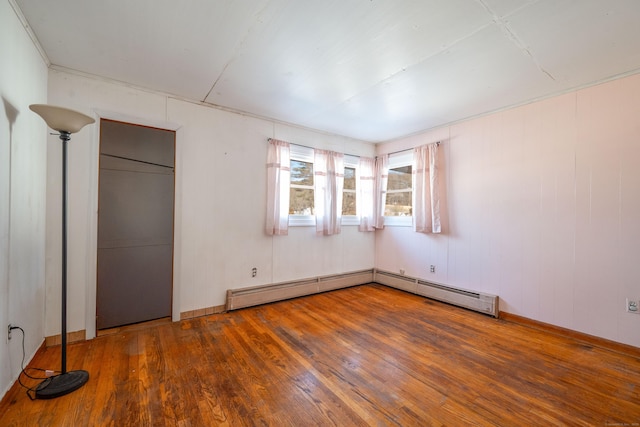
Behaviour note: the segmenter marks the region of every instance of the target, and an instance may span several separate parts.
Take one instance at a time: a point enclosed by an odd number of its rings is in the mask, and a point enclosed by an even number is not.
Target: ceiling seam
[[[52,64],[50,69],[56,72],[65,73],[93,80],[97,80],[103,82],[133,89],[151,94],[158,95],[166,98],[167,102],[171,99],[192,104],[249,117],[256,119],[318,133],[330,136],[345,138],[349,140],[370,144],[376,144],[382,141],[376,141],[357,138],[343,134],[315,128],[296,123],[290,122],[273,117],[258,114],[234,108],[199,100],[195,98],[191,98],[168,92],[141,86],[131,83],[74,69]]]
[[[387,143],[402,139],[416,136],[433,130],[455,125],[505,111],[543,101],[552,98],[572,93],[578,94],[582,90],[634,75],[640,74],[640,68],[611,76],[592,82],[572,87],[565,90],[557,91],[544,95],[520,102],[508,105],[481,113],[475,114],[413,132],[400,137],[374,142],[374,144]]]
[[[508,12],[503,15],[503,18],[508,18],[506,17],[512,16],[526,8],[527,8],[535,4],[540,2],[542,0],[528,0],[528,2],[523,4]]]
[[[556,79],[550,72],[546,70],[531,51],[526,45],[523,40],[518,37],[515,32],[511,29],[507,22],[500,17],[486,4],[484,0],[476,0],[486,11],[491,16],[493,21],[499,28],[505,37],[509,40],[514,43],[516,47],[530,57],[530,58],[538,69],[540,71],[555,82]]]
[[[227,62],[223,68],[207,93],[201,102],[205,102],[216,86],[225,73],[227,69],[234,61],[252,32],[254,27],[258,24],[262,22],[260,17],[264,11],[269,7],[268,1],[263,8],[258,12],[255,15],[256,18],[252,25],[250,25],[241,41],[238,44],[233,57]]]
[[[554,76],[542,67],[532,53],[526,48],[524,43],[508,27],[506,23],[493,12],[493,10],[486,5],[483,0],[476,0],[485,10],[491,16],[491,22],[482,25],[467,34],[462,36],[433,53],[422,58],[415,62],[404,67],[365,89],[357,92],[342,100],[330,108],[328,108],[322,112],[314,114],[310,117],[321,115],[326,111],[335,108],[336,105],[341,105],[347,103],[373,88],[377,87],[384,84],[398,75],[428,60],[438,56],[465,40],[484,30],[492,25],[497,25],[503,33],[507,32],[507,37],[514,42],[519,49],[525,52],[532,60],[538,69],[554,81],[556,80]],[[540,0],[531,0],[528,4],[524,5],[516,10],[520,10],[533,4]]]
[[[434,53],[421,58],[417,61],[403,67],[397,71],[380,80],[374,84],[369,86],[362,90],[350,95],[331,107],[321,112],[311,116],[312,117],[322,114],[326,111],[333,109],[335,106],[345,104],[358,97],[370,90],[386,83],[402,73],[419,65],[430,59],[434,58],[446,52],[454,46],[482,31],[492,25],[494,23],[492,22],[480,26],[474,30],[467,34],[442,47]]]
[[[15,0],[8,0],[8,2],[30,38],[36,49],[39,53],[48,68],[52,65],[50,60],[43,47],[39,41],[33,29]]]
[[[224,74],[228,66],[233,62],[233,58],[227,62],[221,71],[211,87],[207,93],[204,97],[201,102],[206,102],[207,99]]]

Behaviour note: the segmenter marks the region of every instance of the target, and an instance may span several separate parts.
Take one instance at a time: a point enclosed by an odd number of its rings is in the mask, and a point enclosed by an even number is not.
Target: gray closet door
[[[175,132],[105,120],[101,120],[99,190],[97,284],[97,329],[103,329],[171,316],[173,247],[174,175]]]

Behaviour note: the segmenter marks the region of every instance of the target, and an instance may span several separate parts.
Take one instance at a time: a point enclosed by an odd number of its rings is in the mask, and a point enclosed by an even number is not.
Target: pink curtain
[[[314,206],[316,218],[316,232],[320,235],[328,235],[339,234],[341,231],[342,207],[342,202],[344,179],[344,154],[322,150],[314,150]]]
[[[439,147],[437,143],[422,146],[414,149],[414,163],[415,167],[414,176],[414,227],[415,231],[425,233],[441,233],[440,210],[440,204],[438,186],[438,171],[437,167],[438,151]]]
[[[375,202],[374,192],[375,184],[375,160],[372,158],[365,158],[361,157],[359,161],[359,187],[357,197],[357,202],[358,206],[357,211],[360,215],[359,231],[375,231],[375,214],[374,216]]]
[[[266,231],[268,235],[288,235],[289,202],[290,198],[290,144],[281,140],[270,139],[268,145],[267,168],[267,200]]]
[[[385,208],[388,177],[388,155],[384,155],[382,156],[376,157],[375,164],[375,182],[374,205],[374,227],[378,229],[384,229],[384,214]]]

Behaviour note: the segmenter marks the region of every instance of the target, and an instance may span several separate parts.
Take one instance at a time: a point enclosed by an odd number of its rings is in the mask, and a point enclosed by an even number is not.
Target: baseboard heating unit
[[[475,292],[451,287],[403,275],[396,274],[380,270],[374,270],[374,282],[399,289],[429,298],[490,315],[497,318],[499,315],[499,300],[498,296],[489,294]]]
[[[314,294],[342,288],[365,284],[373,282],[374,269],[364,270],[335,275],[314,277],[295,281],[264,285],[254,287],[237,289],[227,291],[227,299],[226,310],[232,310],[303,296]]]
[[[334,275],[309,278],[288,282],[284,282],[237,289],[227,290],[226,310],[234,310],[328,291],[343,288],[371,283],[373,282],[419,295],[493,316],[497,318],[499,314],[499,298],[494,295],[474,292],[442,285],[403,275],[396,274],[380,270],[370,269]]]

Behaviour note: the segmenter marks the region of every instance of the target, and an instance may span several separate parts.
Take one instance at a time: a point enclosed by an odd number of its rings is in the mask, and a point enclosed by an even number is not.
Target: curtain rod
[[[417,147],[415,147],[413,148],[409,148],[392,152],[388,153],[385,153],[386,155],[390,155],[405,152],[411,150],[415,148]],[[438,141],[434,143],[438,146],[440,145],[441,141]],[[428,145],[430,144],[425,144]]]
[[[291,145],[295,145],[297,146],[315,150],[316,149],[320,149],[309,146],[295,143],[288,143]],[[352,154],[346,153],[341,153],[347,156],[358,157],[367,157],[365,156]],[[268,138],[268,142],[274,139],[276,138]]]
[[[412,148],[408,148],[408,149],[399,150],[394,152],[387,153],[385,154],[390,155],[412,150]],[[289,144],[311,149],[316,149],[313,147],[295,143],[289,143]],[[351,154],[344,153],[342,154],[354,157],[363,157],[363,156]],[[438,146],[440,145],[441,141],[438,141],[434,143]],[[268,141],[270,141],[275,138],[268,138]],[[373,157],[377,157],[379,156],[375,156]]]

